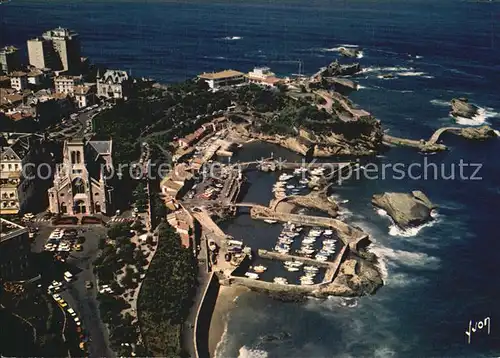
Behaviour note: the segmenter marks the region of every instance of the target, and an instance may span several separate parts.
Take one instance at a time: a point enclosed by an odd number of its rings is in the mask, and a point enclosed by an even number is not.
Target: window
[[[14,165],[16,171],[19,170],[19,165],[17,164]]]
[[[8,164],[8,167],[9,171],[12,170],[12,165],[10,164]]]

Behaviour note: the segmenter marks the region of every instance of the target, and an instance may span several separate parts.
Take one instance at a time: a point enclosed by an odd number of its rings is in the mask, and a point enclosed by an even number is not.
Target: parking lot
[[[87,226],[63,227],[66,232],[77,232],[76,239],[65,239],[64,233],[55,250],[45,250],[46,245],[50,238],[59,235],[53,235],[55,227],[36,224],[40,226],[38,232],[32,243],[32,251],[46,257],[50,255],[57,266],[63,268],[59,270],[52,270],[48,268],[43,274],[48,290],[52,286],[52,294],[57,294],[56,298],[60,298],[66,306],[62,308],[67,312],[70,308],[74,313],[68,312],[67,317],[89,335],[88,352],[90,357],[104,357],[113,356],[108,347],[108,337],[99,315],[98,302],[96,298],[96,282],[92,268],[92,264],[96,258],[98,251],[99,239],[106,236],[106,228],[99,226]],[[64,251],[59,251],[60,244],[64,241],[69,241],[71,249],[67,252],[64,244]],[[64,274],[67,270],[73,276],[67,280]],[[81,246],[81,250],[75,250],[78,242]],[[53,290],[54,286],[60,286],[60,288]],[[64,262],[58,261],[64,258]],[[30,226],[35,225],[31,222]],[[80,322],[79,326],[76,322]]]

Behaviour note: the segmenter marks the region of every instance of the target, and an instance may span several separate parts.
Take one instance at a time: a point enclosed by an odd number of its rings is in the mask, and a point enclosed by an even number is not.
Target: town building
[[[93,105],[95,102],[96,92],[96,88],[95,86],[85,85],[74,86],[74,90],[73,94],[75,99],[75,102],[78,108],[84,108],[88,106]]]
[[[102,77],[100,75],[98,71],[97,76],[97,96],[102,98],[115,99],[126,99],[128,95],[129,90],[131,86],[131,82],[128,75],[126,71],[116,70],[107,70]]]
[[[28,80],[27,73],[20,71],[15,71],[10,74],[11,86],[11,88],[18,91],[22,91],[28,88]]]
[[[46,167],[44,172],[39,169],[38,174],[42,173],[43,175],[37,175],[37,170],[39,168],[41,163],[48,163],[51,157],[44,146],[42,137],[37,135],[24,135],[10,140],[11,144],[0,148],[0,215],[14,215],[31,211],[38,208],[45,195],[42,196],[44,178],[47,179],[50,175],[51,170]]]
[[[52,41],[46,39],[42,37],[36,37],[27,41],[29,64],[34,67],[40,69],[49,69],[58,70],[62,69],[60,62],[54,52]]]
[[[205,73],[198,75],[198,79],[205,81],[208,85],[210,89],[214,90],[218,90],[227,87],[235,86],[240,85],[246,83],[246,77],[244,73],[238,71],[232,70],[224,70],[224,71],[209,73]]]
[[[179,235],[181,239],[181,243],[184,247],[188,248],[192,246],[193,241],[193,237],[195,228],[194,219],[189,212],[182,207],[179,208],[179,209],[167,215],[166,221],[174,228]]]
[[[71,30],[59,27],[55,29],[50,30],[43,33],[42,37],[31,39],[27,41],[30,66],[31,65],[39,69],[48,68],[55,70],[61,70],[75,73],[80,71],[81,57],[81,50],[79,36],[77,33]]]
[[[247,74],[248,82],[270,87],[275,87],[277,84],[282,82],[282,80],[276,77],[274,73],[272,73],[269,67],[256,67]]]
[[[28,229],[22,226],[2,218],[0,218],[0,281],[8,281],[23,280],[28,272],[30,265],[31,248]]]
[[[64,141],[63,162],[57,166],[54,178],[53,187],[49,189],[49,210],[54,213],[74,215],[79,214],[113,214],[112,182],[113,178],[108,178],[108,168],[112,168],[112,141],[87,141],[81,138]]]
[[[194,174],[186,163],[180,163],[174,167],[172,171],[161,181],[160,186],[166,206],[170,209],[176,209],[176,199],[180,197],[188,191],[191,186],[193,182]]]
[[[21,68],[21,60],[20,58],[19,49],[13,46],[6,46],[0,49],[0,73],[8,73],[20,70]]]
[[[28,87],[29,86],[33,88],[38,88],[44,84],[46,77],[45,73],[39,69],[32,68],[27,74],[28,83]]]
[[[58,76],[54,78],[54,86],[56,93],[73,94],[75,89],[75,86],[80,85],[83,83],[82,76]]]

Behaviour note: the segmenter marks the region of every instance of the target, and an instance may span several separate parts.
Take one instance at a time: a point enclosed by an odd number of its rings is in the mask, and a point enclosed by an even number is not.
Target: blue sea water
[[[500,3],[450,0],[392,0],[232,1],[35,1],[13,0],[0,6],[1,33],[0,44],[14,44],[24,48],[26,39],[58,25],[75,29],[81,35],[84,53],[94,61],[131,71],[133,75],[152,77],[167,82],[190,78],[201,72],[229,68],[246,71],[257,65],[268,65],[281,76],[298,72],[297,59],[303,61],[303,72],[311,74],[338,56],[336,49],[341,45],[357,45],[363,49],[362,66],[367,70],[356,78],[363,88],[350,97],[361,107],[373,113],[390,133],[418,139],[429,137],[438,126],[457,125],[449,116],[447,101],[454,97],[465,96],[485,110],[475,121],[459,121],[458,125],[487,123],[498,129],[500,125]],[[245,294],[237,299],[237,308],[229,315],[227,331],[217,351],[218,357],[256,356],[263,357],[490,357],[500,355],[500,311],[496,302],[500,293],[498,255],[500,251],[498,224],[500,213],[500,166],[496,157],[500,151],[500,141],[478,143],[444,135],[449,151],[426,157],[430,162],[446,166],[446,172],[461,161],[481,164],[480,180],[398,180],[388,177],[383,180],[352,179],[335,188],[335,194],[350,201],[344,206],[347,219],[368,231],[374,240],[373,251],[378,254],[386,285],[374,296],[359,298],[355,307],[344,307],[340,298],[323,301],[310,300],[305,304],[283,304],[258,294]],[[406,191],[421,189],[440,207],[436,221],[417,232],[402,233],[392,228],[389,220],[375,212],[370,203],[371,195],[385,191]],[[424,157],[410,149],[398,148],[375,160],[380,163],[423,163]],[[269,177],[255,176],[250,179],[254,184],[244,201],[268,201]],[[491,317],[491,333],[475,332],[469,345],[465,333],[470,320],[478,321]],[[266,225],[249,232],[245,217],[228,224],[233,231],[254,236],[265,235]],[[264,342],[261,336],[288,331],[292,338],[284,342]],[[265,155],[275,147],[252,148],[254,156]],[[395,75],[390,79],[379,78],[388,72]]]

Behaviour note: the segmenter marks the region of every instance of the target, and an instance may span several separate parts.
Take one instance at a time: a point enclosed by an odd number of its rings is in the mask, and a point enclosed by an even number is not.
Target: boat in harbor
[[[305,266],[304,269],[304,271],[309,272],[315,272],[319,271],[318,267],[314,266]]]
[[[324,241],[323,239],[323,244],[326,245],[333,245],[338,241],[334,239],[325,239]]]
[[[274,224],[278,222],[276,220],[266,219],[263,221],[269,224]]]
[[[258,265],[253,268],[256,273],[262,273],[266,271],[267,269],[268,268],[262,265]]]
[[[327,261],[328,257],[320,254],[318,254],[315,256],[315,260],[320,261],[322,262]]]
[[[327,229],[328,230],[324,230],[323,234],[326,236],[330,236],[333,235],[333,230]]]
[[[299,268],[297,267],[289,266],[285,266],[285,269],[290,272],[294,272],[299,271]]]
[[[256,273],[251,272],[247,272],[246,271],[245,276],[251,279],[258,279],[259,277],[260,276]]]
[[[283,263],[287,266],[296,267],[300,267],[304,264],[302,262],[298,261],[286,261]]]
[[[279,177],[280,182],[281,181],[285,181],[290,179],[294,176],[292,175],[291,175],[284,173],[285,174],[281,174]]]
[[[287,190],[288,189],[292,189],[296,187],[293,185],[286,185]]]
[[[306,179],[302,179],[298,182],[301,184],[305,185],[309,183],[310,182]]]
[[[274,283],[280,284],[287,285],[288,283],[287,279],[282,277],[276,277],[273,279]]]

